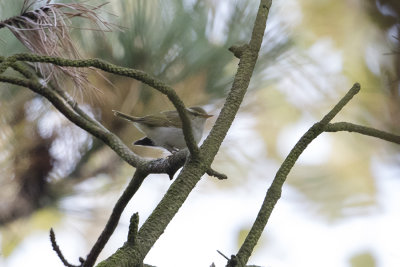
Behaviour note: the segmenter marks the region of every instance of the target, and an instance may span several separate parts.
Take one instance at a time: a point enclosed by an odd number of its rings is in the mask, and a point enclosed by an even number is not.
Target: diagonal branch
[[[0,82],[4,82],[25,87],[45,97],[65,116],[76,125],[92,134],[101,140],[110,147],[122,158],[132,166],[138,166],[144,163],[146,161],[135,154],[115,135],[103,127],[99,127],[97,124],[93,124],[92,122],[87,120],[78,114],[68,105],[64,99],[59,96],[56,92],[34,80],[28,80],[28,79],[12,77],[4,75],[0,75]]]
[[[56,241],[56,239],[55,234],[53,229],[51,227],[50,232],[50,239],[53,249],[64,265],[64,266],[69,267],[79,267],[82,265],[73,265],[68,262],[65,258],[61,251],[61,250]]]
[[[211,163],[219,149],[237,113],[249,85],[256,62],[263,38],[270,7],[272,3],[272,0],[261,0],[260,3],[255,21],[251,38],[248,45],[241,46],[240,53],[239,52],[240,58],[238,69],[234,79],[232,87],[226,99],[226,101],[219,115],[213,128],[201,147],[201,150],[206,154],[209,161]]]
[[[85,267],[93,266],[98,256],[113,233],[118,224],[120,217],[126,206],[130,200],[139,188],[144,180],[149,174],[138,169],[137,169],[134,175],[129,184],[121,196],[118,200],[114,207],[111,215],[103,231],[88,255],[83,265]]]
[[[101,262],[98,266],[135,266],[141,264],[148,252],[164,231],[167,226],[183,204],[202,176],[207,170],[211,164],[235,116],[247,90],[258,56],[266,25],[267,18],[271,4],[271,0],[261,0],[255,22],[251,39],[249,45],[242,52],[239,65],[232,88],[227,97],[226,102],[210,134],[200,149],[200,158],[189,157],[180,174],[171,186],[158,205],[149,217],[144,223],[138,232],[134,246],[124,245],[105,261]]]
[[[299,157],[311,142],[321,134],[327,125],[337,114],[351,99],[354,95],[358,93],[360,89],[360,86],[357,82],[349,91],[321,121],[316,123],[303,135],[290,152],[277,172],[273,181],[267,192],[267,193],[255,221],[244,242],[240,248],[236,256],[232,257],[227,266],[233,267],[238,266],[242,267],[245,266],[266,225],[275,205],[281,196],[282,187],[290,171]]]

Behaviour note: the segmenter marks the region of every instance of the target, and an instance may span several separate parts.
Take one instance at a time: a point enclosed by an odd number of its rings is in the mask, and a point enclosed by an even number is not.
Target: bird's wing
[[[166,111],[156,115],[148,115],[144,117],[137,117],[131,116],[121,112],[114,110],[113,111],[115,116],[120,117],[126,120],[139,123],[148,127],[172,127],[181,128],[182,124],[180,119],[176,111]]]
[[[150,139],[148,137],[144,137],[144,138],[137,140],[133,143],[134,145],[147,146],[155,146],[154,142]]]
[[[177,111],[166,111],[161,113],[169,122],[170,125],[166,125],[170,127],[182,128],[182,123],[178,114]]]

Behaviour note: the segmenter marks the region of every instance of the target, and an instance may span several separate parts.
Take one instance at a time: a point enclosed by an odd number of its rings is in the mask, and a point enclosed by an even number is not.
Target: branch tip
[[[128,244],[133,245],[135,244],[137,234],[138,230],[139,220],[139,216],[138,211],[131,216],[130,223],[129,227],[127,240]]]
[[[228,50],[234,54],[234,56],[238,58],[239,60],[243,54],[244,50],[248,48],[248,44],[243,44],[245,45],[234,45],[230,47],[229,48]]]
[[[206,172],[209,176],[213,176],[220,180],[223,180],[228,179],[227,175],[220,173],[211,168],[209,168]]]
[[[259,211],[257,217],[243,243],[235,257],[232,257],[227,266],[241,266],[246,264],[255,247],[260,237],[277,202],[281,196],[282,187],[286,179],[297,160],[311,142],[321,134],[328,127],[329,123],[353,97],[353,96],[359,92],[361,87],[359,83],[355,83],[352,87],[324,117],[318,122],[313,125],[299,140],[292,149],[281,165],[274,178],[269,188]]]
[[[229,258],[220,251],[218,250],[216,250],[217,252],[227,260],[229,260]]]
[[[364,135],[373,137],[397,144],[400,144],[400,135],[396,135],[388,132],[383,131],[373,128],[359,125],[347,122],[337,122],[335,123],[330,123],[325,126],[324,131],[327,132],[335,132],[342,131],[355,132]]]
[[[88,255],[85,263],[85,267],[94,265],[100,253],[103,249],[105,245],[108,241],[117,226],[122,213],[130,200],[137,191],[148,174],[137,168],[133,177],[128,185],[120,197],[115,205],[111,214],[102,232],[94,245]],[[135,221],[135,213],[131,218],[131,223],[128,234],[128,243],[132,238],[133,232],[138,229],[133,228],[134,224],[132,226],[132,220]],[[137,215],[137,221],[139,220],[138,213]],[[134,238],[136,240],[136,233]],[[138,224],[137,222],[136,228]]]
[[[53,228],[50,228],[50,239],[53,250],[55,251],[57,255],[64,265],[64,266],[69,267],[78,267],[82,266],[82,262],[83,263],[81,260],[81,265],[73,265],[68,262],[63,255],[60,248],[57,244],[55,234]],[[80,257],[79,261],[81,259]]]
[[[356,94],[360,91],[361,87],[359,83],[355,83],[336,105],[334,106],[328,114],[326,114],[320,122],[323,126],[326,126],[341,110]]]

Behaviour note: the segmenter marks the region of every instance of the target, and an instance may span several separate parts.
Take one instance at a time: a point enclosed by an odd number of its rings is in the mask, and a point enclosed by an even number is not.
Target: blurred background
[[[229,256],[236,253],[255,217],[275,173],[293,145],[308,128],[330,110],[355,82],[361,82],[362,90],[333,121],[347,121],[400,134],[400,27],[399,22],[400,2],[396,0],[288,0],[273,2],[260,56],[248,93],[238,115],[213,164],[214,169],[227,174],[230,179],[223,181],[205,175],[146,258],[145,263],[164,267],[225,265],[225,259],[217,253],[217,249]],[[0,266],[11,267],[24,265],[63,266],[52,250],[48,235],[50,227],[54,228],[58,242],[67,259],[75,265],[79,256],[85,257],[100,233],[114,204],[132,176],[134,170],[100,142],[69,122],[43,98],[24,88],[0,83]],[[400,266],[400,146],[352,133],[324,133],[311,144],[290,173],[282,194],[250,262],[262,266],[314,266],[357,267]],[[171,0],[158,1],[130,0],[122,1],[110,0],[102,16],[126,29],[105,33],[78,30],[92,27],[77,20],[73,36],[84,58],[97,57],[122,66],[144,70],[171,85],[188,106],[201,105],[210,113],[217,115],[233,80],[238,61],[227,50],[229,46],[248,42],[259,1]],[[64,88],[89,112],[139,154],[146,157],[168,156],[166,151],[132,146],[131,142],[143,136],[134,126],[114,117],[111,110],[115,109],[138,116],[174,108],[166,98],[147,86],[133,80],[102,73],[111,83],[95,74],[89,77],[99,90],[76,91],[67,82]],[[166,175],[150,175],[131,201],[120,220],[120,224],[99,259],[104,259],[124,243],[131,213],[138,212],[142,224],[172,183]],[[0,29],[1,56],[27,51],[7,29]],[[18,15],[23,1],[4,1],[0,2],[0,19]],[[208,131],[216,118],[209,120]]]

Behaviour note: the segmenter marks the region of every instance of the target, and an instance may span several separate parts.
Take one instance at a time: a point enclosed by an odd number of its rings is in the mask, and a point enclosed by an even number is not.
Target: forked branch
[[[338,103],[321,121],[316,123],[303,135],[290,152],[277,172],[273,181],[267,192],[256,219],[253,224],[244,242],[235,257],[234,255],[228,264],[231,267],[237,266],[244,267],[252,253],[263,231],[274,208],[281,195],[283,185],[290,171],[299,157],[311,142],[323,132],[326,126],[337,114],[351,99],[354,95],[358,93],[360,89],[360,85],[357,82]]]
[[[329,123],[337,114],[351,99],[354,95],[358,93],[360,89],[360,85],[356,83],[331,111],[319,122],[314,124],[300,139],[293,148],[280,167],[266,195],[256,219],[244,242],[236,255],[229,260],[227,266],[232,267],[238,266],[242,267],[245,266],[266,225],[275,205],[281,196],[282,187],[290,171],[301,154],[311,142],[323,132],[333,132],[342,131],[357,132],[361,134],[371,136],[394,143],[400,144],[400,136],[389,133],[372,128],[345,122]]]

